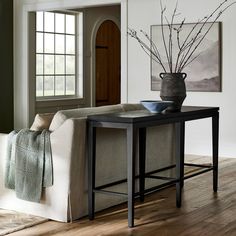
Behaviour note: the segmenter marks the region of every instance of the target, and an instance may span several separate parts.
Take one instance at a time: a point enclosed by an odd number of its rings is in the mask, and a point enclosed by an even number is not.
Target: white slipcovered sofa
[[[92,108],[81,108],[69,110],[58,111],[53,118],[49,128],[52,132],[50,136],[52,152],[54,182],[53,186],[45,189],[40,203],[27,202],[16,198],[14,190],[4,188],[5,155],[7,140],[7,134],[0,134],[0,208],[14,210],[26,213],[40,216],[63,222],[67,222],[87,215],[87,167],[86,144],[86,119],[87,115],[105,113],[119,112],[132,110],[145,109],[139,104],[121,104],[116,105]],[[123,130],[108,129],[98,130],[97,137],[97,151],[96,184],[100,185],[125,178],[127,173],[126,162],[126,136]],[[147,130],[147,160],[146,162],[147,170],[151,170],[163,167],[174,163],[173,151],[174,133],[173,125],[164,125]],[[112,197],[108,195],[96,194],[96,211],[118,204],[127,200],[123,197]],[[111,187],[114,190],[126,190],[126,184]],[[148,185],[153,185],[151,181]]]

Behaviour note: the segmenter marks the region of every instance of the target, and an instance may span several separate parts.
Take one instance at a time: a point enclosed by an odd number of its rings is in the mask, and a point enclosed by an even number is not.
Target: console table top
[[[179,112],[168,112],[156,113],[152,113],[147,110],[138,110],[122,112],[91,115],[87,116],[89,121],[106,122],[114,122],[129,123],[144,122],[161,120],[178,119],[182,118],[185,120],[197,119],[199,115],[200,117],[198,118],[204,118],[210,116],[215,113],[218,113],[219,109],[219,107],[210,107],[190,106],[183,106]]]

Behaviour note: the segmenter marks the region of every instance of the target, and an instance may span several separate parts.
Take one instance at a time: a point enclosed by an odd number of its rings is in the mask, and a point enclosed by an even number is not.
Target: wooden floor
[[[215,195],[212,190],[212,173],[210,172],[185,181],[185,185],[183,191],[183,199],[182,206],[179,210],[175,206],[175,188],[172,187],[147,196],[144,203],[137,202],[135,209],[135,227],[130,230],[127,226],[127,211],[126,204],[98,213],[94,221],[90,221],[86,218],[73,223],[60,223],[51,221],[23,230],[10,234],[10,236],[57,236],[61,235],[66,236],[94,236],[102,235],[125,236],[131,235],[144,236],[189,236],[212,235],[216,236],[221,235],[227,236],[229,235],[236,236],[236,159],[221,159],[219,173],[219,191]],[[205,158],[198,158],[194,163],[201,163]]]

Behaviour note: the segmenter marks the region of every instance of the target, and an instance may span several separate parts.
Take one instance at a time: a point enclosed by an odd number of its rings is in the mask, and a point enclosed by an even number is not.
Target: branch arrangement
[[[206,16],[194,23],[192,28],[190,29],[185,38],[181,41],[182,36],[181,33],[183,29],[185,22],[185,17],[179,25],[174,24],[175,18],[181,14],[177,13],[178,7],[178,1],[169,20],[165,15],[167,8],[162,6],[162,1],[160,0],[161,12],[161,35],[162,41],[164,48],[165,53],[164,57],[167,62],[168,66],[164,64],[163,56],[161,56],[159,49],[148,34],[142,30],[140,30],[143,37],[139,36],[136,30],[132,29],[128,29],[128,35],[137,40],[141,47],[148,56],[152,57],[153,60],[160,65],[165,73],[180,73],[201,54],[194,55],[197,49],[211,29],[214,24],[225,11],[229,8],[236,3],[236,1],[229,3],[227,3],[231,0],[224,0],[214,9],[210,15]],[[174,58],[173,51],[173,47],[175,46],[178,48],[177,54]],[[174,45],[173,41],[175,39],[178,45]],[[167,33],[165,33],[164,27],[167,27]]]

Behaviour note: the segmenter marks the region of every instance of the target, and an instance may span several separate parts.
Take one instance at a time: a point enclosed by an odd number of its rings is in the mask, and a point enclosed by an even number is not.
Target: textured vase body
[[[162,100],[167,101],[173,101],[173,105],[172,105],[166,110],[171,111],[180,111],[183,102],[186,97],[186,88],[184,79],[187,77],[186,73],[162,73],[161,72],[160,77],[162,79],[161,86],[160,96]]]

